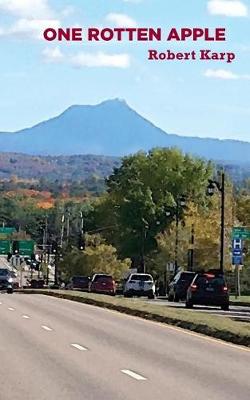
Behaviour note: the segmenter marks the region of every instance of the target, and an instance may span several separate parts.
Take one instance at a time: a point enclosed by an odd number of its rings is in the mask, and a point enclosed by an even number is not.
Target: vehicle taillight
[[[191,287],[191,291],[196,291],[197,289],[197,285],[193,284],[189,287]]]

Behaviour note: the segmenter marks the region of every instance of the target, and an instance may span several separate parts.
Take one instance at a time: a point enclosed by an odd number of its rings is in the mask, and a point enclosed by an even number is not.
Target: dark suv
[[[225,281],[223,274],[205,273],[198,273],[195,277],[187,291],[186,304],[186,308],[191,308],[195,305],[220,306],[222,310],[229,310],[229,295],[228,288]]]
[[[77,290],[88,291],[89,284],[90,280],[90,278],[86,276],[74,276],[72,277],[71,277],[69,282],[66,286],[66,289],[73,290]]]
[[[186,298],[187,290],[193,280],[195,276],[195,272],[184,271],[180,271],[169,284],[168,293],[168,300],[170,301],[174,301],[178,302],[180,300],[185,300]]]
[[[7,291],[7,293],[12,294],[13,292],[13,279],[11,275],[11,270],[10,272],[7,268],[5,269],[0,269],[0,291]]]

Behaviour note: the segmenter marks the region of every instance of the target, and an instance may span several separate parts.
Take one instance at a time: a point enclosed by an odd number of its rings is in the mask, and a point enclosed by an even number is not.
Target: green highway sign
[[[19,248],[19,254],[25,256],[31,256],[34,252],[34,248],[35,244],[33,240],[18,240]]]
[[[0,240],[0,254],[3,255],[8,255],[8,253],[11,253],[12,249],[12,242],[9,240]]]
[[[232,238],[235,239],[240,239],[245,240],[250,239],[250,228],[244,227],[234,227],[232,231]]]
[[[0,227],[0,233],[3,234],[11,235],[12,234],[17,231],[15,230],[17,229],[10,227]]]

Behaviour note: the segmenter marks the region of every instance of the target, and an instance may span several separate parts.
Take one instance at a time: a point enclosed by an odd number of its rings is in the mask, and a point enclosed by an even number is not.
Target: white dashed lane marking
[[[26,315],[23,315],[22,318],[25,319],[30,319],[30,317]]]
[[[15,311],[15,309],[11,307],[9,307],[8,310],[13,311]]]
[[[140,381],[144,381],[148,379],[130,370],[124,369],[126,370],[121,370],[121,372],[129,376],[134,379]]]
[[[87,351],[88,349],[78,344],[73,344],[75,343],[71,344],[71,346],[81,351]]]
[[[47,331],[51,331],[53,330],[49,327],[45,325],[42,325],[41,328]]]

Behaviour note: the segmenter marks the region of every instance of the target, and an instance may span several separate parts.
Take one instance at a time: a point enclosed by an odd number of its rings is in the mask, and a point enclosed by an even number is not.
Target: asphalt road
[[[249,372],[250,362],[250,349],[239,347],[190,332],[90,306],[40,295],[28,295],[16,293],[12,295],[0,294],[0,400],[46,400],[50,399],[71,400],[197,400],[203,399],[228,400],[249,400],[250,388]]]
[[[227,317],[232,319],[246,322],[250,322],[250,307],[242,306],[236,306],[230,305],[230,310],[228,311],[224,311],[219,308],[221,307],[212,307],[195,305],[192,309],[191,311],[196,312],[200,312],[207,313],[215,315]],[[169,307],[186,309],[185,304],[184,302],[168,302],[167,300],[157,299],[153,300],[149,300],[145,298],[141,298],[141,300],[147,302],[158,305],[163,305]]]

